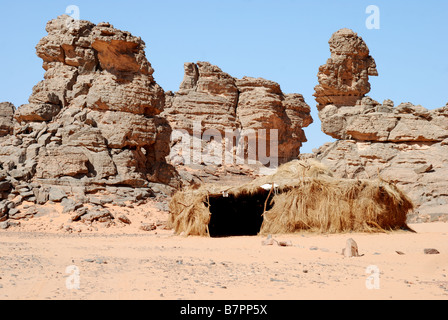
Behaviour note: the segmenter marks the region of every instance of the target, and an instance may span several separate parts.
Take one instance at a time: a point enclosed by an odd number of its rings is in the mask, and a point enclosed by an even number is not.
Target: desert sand
[[[360,299],[408,299],[412,300],[431,299],[448,300],[448,223],[433,223],[410,225],[418,233],[404,232],[373,234],[359,234],[355,233],[332,235],[298,234],[274,235],[275,240],[291,242],[292,247],[262,246],[262,236],[217,238],[175,236],[171,230],[158,229],[150,232],[145,232],[136,228],[110,228],[98,231],[74,233],[62,232],[31,232],[23,227],[0,232],[0,300],[37,299],[90,300],[94,299],[121,300],[134,299],[157,300],[245,300]],[[341,254],[346,242],[350,237],[358,243],[360,257],[346,258]],[[436,248],[441,254],[431,255],[423,254],[426,248]]]

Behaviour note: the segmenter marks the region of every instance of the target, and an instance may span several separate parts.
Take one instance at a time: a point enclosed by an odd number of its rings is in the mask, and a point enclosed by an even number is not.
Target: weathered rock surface
[[[378,74],[374,60],[370,55],[369,49],[363,39],[350,29],[341,29],[332,35],[329,41],[331,55],[326,64],[319,67],[318,78],[319,83],[315,88],[315,95],[319,110],[326,105],[331,104],[339,106],[351,106],[355,105],[357,101],[370,91],[369,76],[377,76]]]
[[[356,242],[351,238],[346,241],[346,246],[342,251],[342,255],[347,258],[360,257],[359,252],[358,246]]]
[[[72,21],[66,16],[61,16],[47,24],[48,35],[41,40],[37,46],[37,54],[44,60],[45,79],[35,87],[30,98],[30,104],[19,108],[15,116],[19,123],[44,121],[48,123],[43,141],[37,157],[36,177],[40,179],[50,179],[68,176],[80,178],[85,177],[87,181],[96,183],[100,180],[107,179],[107,184],[128,184],[134,186],[143,186],[156,162],[165,162],[163,153],[154,154],[154,145],[168,142],[165,135],[158,133],[171,130],[158,116],[162,111],[165,103],[164,90],[152,79],[153,70],[144,53],[145,44],[141,39],[126,32],[115,29],[108,23],[93,24],[87,21]]]
[[[414,216],[409,218],[413,221],[435,220],[448,215],[448,144],[448,105],[440,109],[430,110],[408,103],[403,103],[395,107],[391,100],[385,100],[382,105],[365,95],[370,89],[368,82],[368,75],[375,75],[373,61],[365,44],[356,34],[345,29],[334,34],[330,42],[332,57],[326,66],[320,68],[318,76],[320,84],[316,89],[316,96],[323,132],[338,140],[321,146],[313,155],[334,171],[336,177],[368,179],[378,177],[395,182],[409,195],[418,208]],[[333,72],[335,65],[333,54],[342,61],[337,72]],[[363,89],[350,91],[346,85],[346,79],[356,79],[349,83],[354,87]],[[343,92],[352,94],[345,101]]]
[[[0,137],[3,137],[9,135],[13,133],[14,126],[13,117],[15,112],[15,108],[13,104],[6,102],[4,103],[0,103]]]
[[[234,152],[243,158],[253,151],[248,150],[251,140],[255,140],[255,149],[259,139],[266,143],[267,156],[271,147],[274,143],[278,150],[278,157],[279,163],[286,162],[297,157],[300,152],[300,148],[306,139],[303,129],[312,123],[310,108],[305,102],[302,95],[298,94],[284,95],[278,83],[260,78],[245,77],[241,79],[235,79],[217,67],[207,62],[186,63],[184,79],[177,94],[168,93],[166,99],[166,106],[164,114],[174,130],[183,130],[200,140],[205,136],[212,136],[217,133],[224,140],[220,141],[213,140],[215,144],[212,148],[217,149],[219,154],[223,148],[227,154],[222,158],[230,156],[231,160]],[[243,143],[234,143],[228,144],[235,136],[237,140],[245,136],[248,140]],[[177,154],[174,150],[170,156],[175,161]],[[256,154],[251,160],[260,160]],[[224,141],[227,132],[229,139]],[[265,133],[258,130],[267,130]],[[202,141],[196,141],[201,145]]]
[[[236,119],[236,111],[238,99],[238,90],[235,79],[217,67],[207,62],[199,62],[196,64],[187,62],[184,66],[185,72],[184,79],[180,86],[180,90],[174,95],[168,93],[167,100],[164,114],[174,130],[186,130],[192,135],[194,122],[202,125],[201,133],[208,129],[215,129],[222,133],[227,129],[232,131],[238,127]]]
[[[145,55],[145,42],[127,32],[118,30],[108,23],[93,24],[87,21],[76,21],[65,15],[49,22],[45,30],[49,33],[36,46],[37,55],[43,60],[43,67],[46,71],[43,80],[34,87],[28,104],[20,106],[16,111],[11,103],[0,103],[0,168],[4,174],[0,176],[0,194],[4,198],[33,201],[40,205],[48,201],[59,202],[75,196],[84,197],[86,193],[104,192],[114,194],[119,189],[130,187],[145,190],[149,189],[151,183],[171,185],[171,189],[180,185],[177,173],[165,160],[169,150],[171,128],[165,119],[160,116],[165,106],[165,92],[155,81],[152,75],[154,71]],[[111,218],[105,212],[88,214],[80,220],[90,221]],[[73,204],[70,210],[77,208]]]
[[[236,83],[240,93],[237,111],[238,118],[244,131],[251,130],[267,130],[267,132],[273,129],[278,131],[276,136],[266,135],[267,145],[278,144],[278,152],[279,162],[282,163],[295,159],[299,155],[302,144],[307,141],[305,134],[302,128],[309,126],[313,121],[310,114],[310,107],[306,104],[302,95],[298,94],[283,94],[280,87],[277,83],[260,78],[257,79],[253,78],[245,77],[242,79],[238,79]]]
[[[356,106],[351,106],[337,107],[334,105],[326,105],[319,113],[322,123],[322,131],[336,139],[352,139],[360,141],[403,142],[441,142],[448,137],[448,111],[446,107],[434,110],[428,110],[420,106],[415,106],[410,103],[403,103],[394,108],[389,99],[383,105],[367,97],[357,101],[359,102]]]

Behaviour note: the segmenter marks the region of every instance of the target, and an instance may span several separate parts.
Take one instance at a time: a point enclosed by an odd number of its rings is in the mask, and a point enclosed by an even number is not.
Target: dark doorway
[[[209,227],[209,232],[211,237],[244,236],[254,236],[259,233],[263,222],[263,218],[264,208],[269,192],[260,192],[254,195],[239,195],[236,197],[232,195],[215,197],[209,198],[211,217]],[[268,210],[272,207],[270,198],[265,209]]]

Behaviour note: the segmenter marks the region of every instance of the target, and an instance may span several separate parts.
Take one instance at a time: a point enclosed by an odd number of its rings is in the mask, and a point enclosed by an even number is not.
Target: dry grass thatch
[[[292,233],[302,231],[325,233],[340,233],[352,231],[359,232],[375,232],[407,228],[406,223],[407,215],[414,207],[411,200],[395,185],[380,179],[376,180],[365,180],[339,179],[333,178],[330,171],[317,161],[300,161],[296,160],[281,166],[274,175],[259,178],[250,183],[235,187],[226,187],[214,185],[204,185],[197,190],[189,189],[178,192],[174,195],[170,203],[171,223],[177,234],[206,236],[210,234],[208,228],[211,216],[210,198],[221,197],[226,193],[237,198],[242,195],[263,196],[266,200],[271,199],[269,209],[262,212],[264,219],[260,232],[262,234]],[[275,184],[276,188],[268,191],[259,187],[266,184]]]

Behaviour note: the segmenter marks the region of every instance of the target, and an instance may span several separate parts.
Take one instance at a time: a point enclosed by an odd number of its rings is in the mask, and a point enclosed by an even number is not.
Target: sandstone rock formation
[[[14,126],[13,115],[14,117],[15,108],[13,104],[6,102],[4,103],[0,103],[0,137],[3,137],[9,135],[13,133]]]
[[[359,102],[356,106],[342,107],[337,107],[333,105],[328,105],[321,109],[319,116],[322,121],[322,131],[336,139],[352,139],[362,141],[401,142],[441,142],[448,137],[448,125],[446,121],[447,109],[443,108],[436,110],[428,110],[420,106],[415,106],[410,103],[403,103],[394,108],[393,102],[388,100],[381,104],[367,97],[357,101]]]
[[[43,60],[44,80],[35,86],[27,104],[19,107],[16,112],[12,104],[0,104],[0,135],[2,140],[0,147],[0,165],[3,170],[0,175],[0,188],[4,198],[12,199],[20,195],[20,200],[28,200],[43,203],[48,199],[51,188],[57,187],[65,193],[82,197],[86,194],[99,191],[119,192],[118,189],[127,190],[130,195],[141,194],[153,194],[150,188],[155,182],[177,187],[179,183],[175,170],[164,159],[168,155],[171,129],[166,120],[160,116],[165,104],[164,90],[154,81],[152,68],[145,56],[145,45],[143,41],[127,32],[118,30],[108,23],[93,24],[87,21],[76,21],[64,15],[48,23],[46,29],[48,33],[36,46],[37,55]]]
[[[329,42],[331,55],[326,64],[319,67],[318,78],[319,83],[315,88],[315,95],[319,110],[324,106],[330,104],[338,106],[352,106],[366,94],[370,91],[369,76],[377,76],[378,74],[374,60],[370,55],[369,50],[363,39],[350,29],[342,29],[333,34]]]
[[[319,70],[320,86],[316,87],[316,96],[323,132],[338,140],[321,146],[313,155],[335,172],[336,176],[348,178],[373,178],[378,177],[395,182],[410,196],[418,208],[413,220],[418,221],[425,219],[436,220],[442,215],[448,213],[448,158],[448,106],[433,111],[408,103],[403,103],[395,107],[391,100],[386,100],[381,104],[366,96],[370,88],[367,81],[368,74],[373,74],[373,59],[369,57],[367,46],[352,32],[344,29],[334,34],[329,46],[344,49],[337,52],[363,52],[364,59],[353,63],[353,54],[347,56],[344,61],[352,61],[348,64],[359,67],[347,68],[339,68],[345,72],[329,73],[330,77],[326,78],[321,74],[330,66],[334,66],[333,57],[329,63]],[[351,83],[364,89],[355,92],[345,101],[342,94],[347,87],[338,85],[344,83],[345,79],[359,79]],[[339,88],[338,98],[334,100],[335,88]],[[339,86],[326,86],[329,82]]]
[[[168,93],[166,99],[166,107],[163,114],[168,120],[174,130],[184,130],[200,139],[202,134],[206,131],[216,131],[224,140],[226,133],[233,133],[238,132],[237,136],[248,138],[238,147],[234,144],[230,144],[240,150],[223,147],[228,153],[236,152],[247,160],[249,154],[255,154],[250,160],[261,160],[256,155],[256,150],[247,150],[251,146],[257,148],[257,142],[251,145],[250,140],[261,141],[266,144],[267,154],[274,143],[278,150],[278,156],[279,164],[298,157],[303,142],[307,142],[302,128],[306,127],[312,123],[309,106],[305,102],[301,94],[284,94],[277,83],[260,78],[245,77],[241,79],[235,79],[217,67],[205,62],[185,63],[185,76],[178,93]],[[215,141],[217,150],[226,143],[221,141]],[[199,130],[194,130],[195,123]],[[277,130],[274,135],[272,130]]]
[[[185,71],[184,79],[180,86],[179,91],[174,95],[168,93],[166,106],[164,114],[170,123],[173,129],[177,130],[184,129],[193,135],[193,126],[196,121],[202,125],[202,132],[210,128],[216,129],[222,133],[227,129],[233,130],[237,128],[236,117],[236,113],[238,98],[238,90],[234,78],[207,62],[198,62],[197,64],[191,63],[186,63],[184,67]]]

